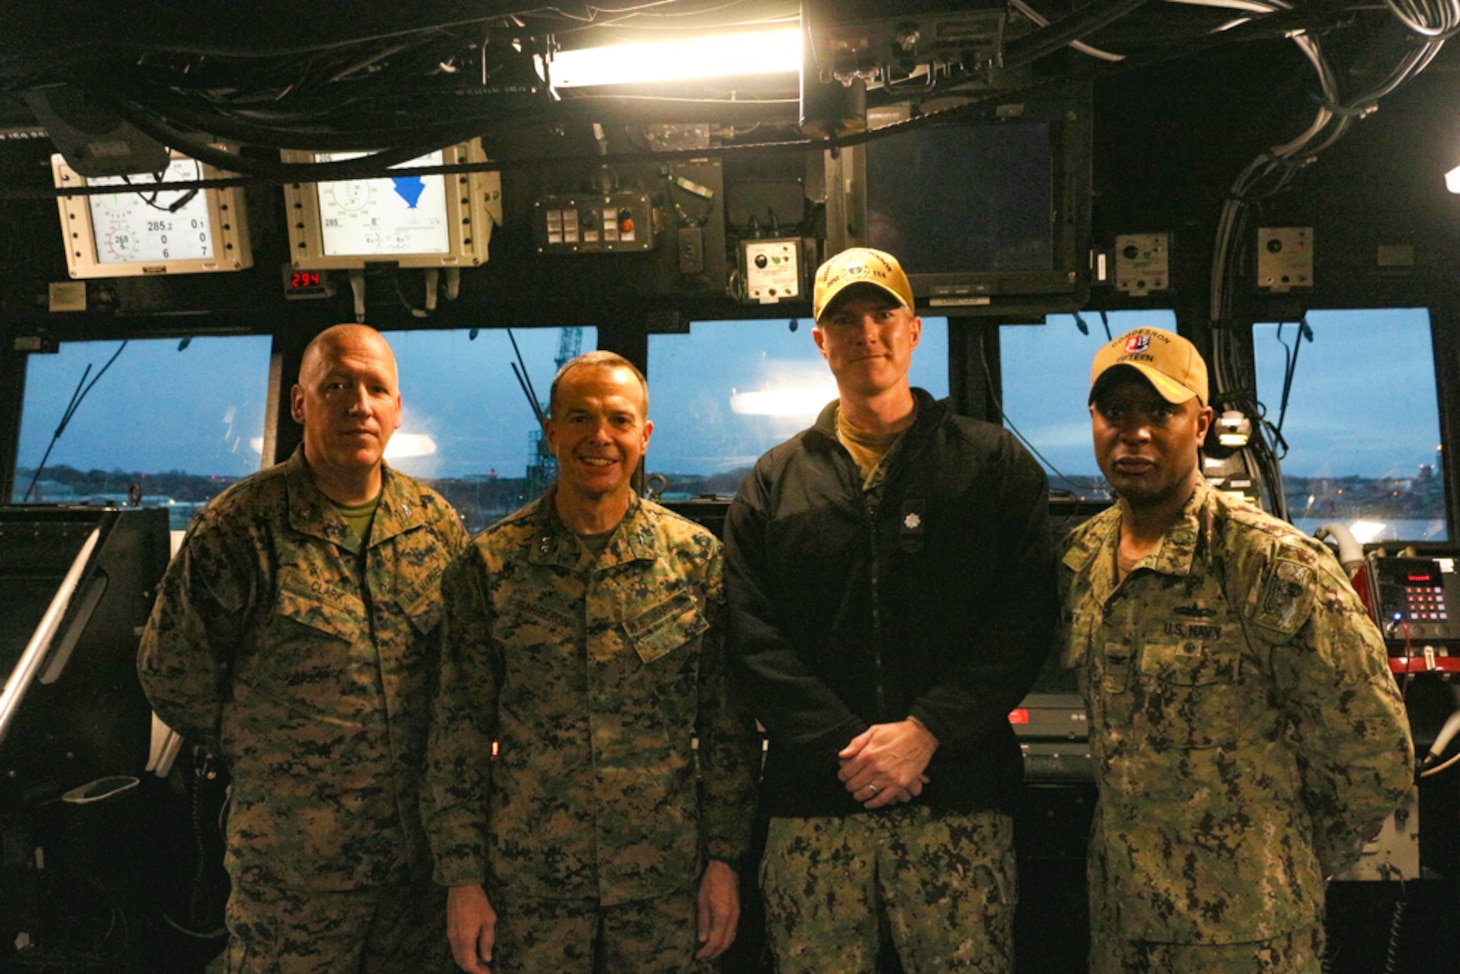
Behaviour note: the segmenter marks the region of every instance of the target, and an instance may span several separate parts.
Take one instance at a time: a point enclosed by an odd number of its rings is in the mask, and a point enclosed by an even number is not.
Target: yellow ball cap
[[[884,291],[910,310],[914,308],[914,297],[910,283],[896,258],[882,251],[869,248],[851,248],[831,257],[818,268],[815,278],[813,300],[813,318],[819,320],[832,301],[845,289],[856,284],[870,284]]]

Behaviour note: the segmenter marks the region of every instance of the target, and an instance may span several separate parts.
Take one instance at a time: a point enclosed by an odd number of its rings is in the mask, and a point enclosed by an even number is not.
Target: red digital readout
[[[318,287],[321,283],[321,277],[318,271],[303,271],[301,272],[294,272],[291,277],[291,287],[298,288]]]

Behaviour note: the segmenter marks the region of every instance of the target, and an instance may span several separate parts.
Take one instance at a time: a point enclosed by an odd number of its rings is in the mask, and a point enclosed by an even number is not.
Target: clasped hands
[[[924,771],[938,745],[938,739],[917,720],[909,718],[900,722],[874,725],[855,737],[837,754],[841,763],[838,776],[850,794],[870,811],[896,803],[904,803],[919,795],[929,780]]]

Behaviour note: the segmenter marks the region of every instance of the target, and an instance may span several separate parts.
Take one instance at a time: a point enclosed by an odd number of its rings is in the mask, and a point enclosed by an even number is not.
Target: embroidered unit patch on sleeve
[[[1279,559],[1274,561],[1267,575],[1254,620],[1257,624],[1288,634],[1295,633],[1307,616],[1307,608],[1311,601],[1316,580],[1314,571],[1310,566],[1291,560]]]

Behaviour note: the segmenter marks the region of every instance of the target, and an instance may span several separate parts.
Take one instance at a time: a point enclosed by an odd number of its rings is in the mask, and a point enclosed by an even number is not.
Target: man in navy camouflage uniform
[[[836,379],[839,395],[810,428],[763,456],[741,485],[726,519],[727,571],[736,655],[747,676],[749,697],[770,738],[762,797],[771,824],[761,875],[768,935],[780,974],[874,974],[880,950],[894,948],[907,974],[1012,972],[1016,873],[1008,804],[1019,786],[1023,763],[1007,716],[1029,690],[1054,642],[1058,613],[1046,478],[1028,453],[998,426],[954,414],[951,405],[909,385],[908,370],[922,331],[908,279],[891,254],[855,247],[827,260],[815,274],[813,337]]]
[[[553,381],[546,434],[558,462],[558,481],[543,497],[484,532],[448,570],[443,586],[446,615],[443,662],[432,718],[426,807],[438,881],[449,887],[448,934],[459,967],[473,974],[706,972],[734,939],[739,912],[737,870],[747,849],[754,808],[755,732],[726,675],[723,645],[723,584],[720,545],[704,528],[634,494],[630,483],[652,433],[644,378],[625,358],[596,351],[567,362]]]
[[[381,456],[402,415],[395,359],[385,339],[365,325],[339,325],[323,331],[306,349],[291,397],[292,416],[304,425],[304,442],[289,460],[229,487],[202,512],[167,573],[142,641],[138,672],[156,712],[185,738],[223,757],[233,777],[226,831],[226,864],[233,883],[227,911],[229,974],[418,974],[452,969],[441,929],[445,900],[430,881],[430,860],[418,808],[431,678],[435,676],[440,574],[468,539],[455,513],[437,493],[385,465]]]
[[[1198,451],[1212,419],[1205,364],[1190,342],[1168,332],[1143,327],[1111,341],[1094,357],[1090,402],[1096,457],[1119,502],[1075,530],[1063,559],[1070,637],[1065,663],[1077,668],[1089,710],[1099,798],[1089,852],[1092,922],[1091,974],[1318,974],[1322,966],[1324,880],[1356,860],[1362,845],[1411,787],[1413,754],[1403,704],[1388,670],[1382,639],[1328,549],[1290,526],[1212,488],[1200,475]]]

